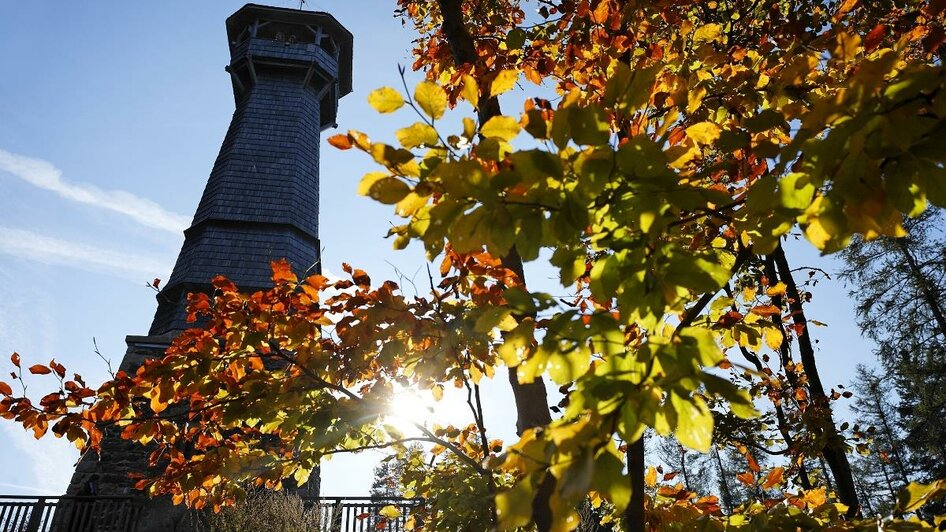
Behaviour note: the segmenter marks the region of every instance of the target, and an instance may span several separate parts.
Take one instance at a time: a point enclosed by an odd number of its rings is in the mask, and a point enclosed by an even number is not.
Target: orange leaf
[[[837,21],[841,19],[845,15],[854,9],[860,2],[860,0],[844,0],[834,17],[834,20]]]
[[[370,278],[366,272],[360,269],[355,269],[352,275],[353,280],[358,287],[361,288],[366,289],[370,287]]]
[[[350,136],[346,134],[337,134],[328,138],[327,140],[329,144],[341,150],[347,150],[352,148],[353,144],[352,140]]]
[[[764,317],[780,315],[781,313],[780,309],[774,305],[768,304],[770,305],[760,305],[752,308],[750,312],[757,315]]]
[[[798,401],[805,401],[809,398],[807,392],[804,388],[800,387],[795,390],[794,395],[795,399]]]
[[[755,483],[755,477],[752,473],[747,471],[736,475],[736,479],[748,486],[753,486]]]
[[[272,279],[275,283],[286,282],[297,282],[297,277],[292,271],[290,264],[284,259],[280,260],[271,262],[271,267],[273,272]]]
[[[657,479],[657,473],[656,469],[652,466],[650,466],[647,471],[645,477],[645,483],[648,487],[652,487],[656,485]]]
[[[763,489],[770,489],[775,486],[782,483],[784,479],[784,469],[781,467],[776,467],[768,473],[767,477],[763,485]]]
[[[760,472],[760,467],[757,462],[751,454],[747,452],[745,456],[747,460],[750,470],[754,472]]]
[[[0,381],[0,395],[10,396],[13,392],[12,393],[12,388],[6,383],[2,381]]]
[[[20,357],[18,353],[14,352],[11,356],[11,360],[14,366],[18,367],[19,369],[20,365]]]
[[[223,275],[216,275],[212,281],[212,285],[219,290],[225,292],[236,292],[237,288],[235,284]]]
[[[51,369],[41,364],[37,364],[30,367],[29,371],[33,374],[43,375],[51,373],[53,371]]]
[[[322,290],[329,285],[329,281],[327,277],[319,274],[315,274],[310,276],[305,279],[306,284],[317,290],[321,291]]]

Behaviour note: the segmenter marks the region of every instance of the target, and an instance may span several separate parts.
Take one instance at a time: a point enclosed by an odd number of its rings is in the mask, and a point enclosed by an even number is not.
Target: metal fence
[[[133,532],[137,530],[142,511],[148,503],[147,499],[115,496],[69,497],[0,496],[0,532]],[[413,512],[423,503],[420,499],[356,497],[333,497],[311,498],[303,497],[304,504],[310,508],[318,504],[320,531],[325,532],[403,532]],[[397,512],[382,511],[390,505]]]
[[[307,504],[319,504],[320,514],[319,522],[322,532],[367,532],[371,531],[398,532],[406,530],[406,524],[412,514],[423,502],[419,499],[355,497],[324,497],[316,499],[303,498]],[[382,514],[382,510],[390,505],[397,511],[395,516],[387,517]]]
[[[131,497],[41,497],[19,496],[0,496],[0,532],[134,532],[137,528],[138,519],[142,508],[141,502]]]

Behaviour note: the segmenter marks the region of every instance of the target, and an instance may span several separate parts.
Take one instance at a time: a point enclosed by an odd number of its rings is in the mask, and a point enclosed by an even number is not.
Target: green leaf
[[[382,87],[369,93],[368,98],[369,104],[377,111],[384,114],[394,112],[403,106],[405,102],[400,93],[394,89],[389,87]]]
[[[497,138],[505,141],[509,141],[516,137],[520,130],[520,125],[514,118],[507,116],[496,116],[489,119],[481,128],[481,133],[484,137],[491,138]]]
[[[409,194],[410,190],[409,186],[400,180],[393,177],[384,177],[372,183],[368,191],[368,195],[377,201],[386,204],[396,204]]]
[[[527,38],[526,32],[520,28],[515,28],[507,34],[506,41],[507,50],[514,50],[522,48]]]
[[[497,494],[495,499],[497,516],[499,518],[501,529],[510,530],[528,525],[531,520],[531,512],[533,493],[531,479],[527,477],[518,482],[510,488]]]
[[[416,122],[410,126],[397,130],[396,137],[403,147],[409,149],[419,146],[434,146],[438,144],[439,138],[436,130],[428,124],[420,122]]]
[[[597,106],[580,108],[578,107],[573,108],[569,114],[570,126],[570,132],[573,140],[580,145],[599,145],[607,143],[610,137],[610,127],[606,116],[603,110]]]
[[[677,427],[675,433],[677,440],[684,446],[703,453],[707,453],[711,447],[713,431],[713,416],[703,400],[699,396],[682,397],[676,392],[672,392],[670,396],[672,405],[677,415]]]
[[[614,504],[616,512],[622,512],[630,502],[631,492],[630,486],[622,472],[624,464],[617,455],[612,443],[595,459],[594,470],[594,477],[592,483],[592,488],[600,493]]]
[[[443,88],[437,84],[429,81],[423,81],[416,86],[414,96],[415,101],[428,116],[435,120],[441,118],[446,110],[447,102],[447,95]]]

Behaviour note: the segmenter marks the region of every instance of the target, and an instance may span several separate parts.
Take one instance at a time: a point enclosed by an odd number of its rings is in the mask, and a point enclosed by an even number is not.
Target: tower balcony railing
[[[36,496],[0,495],[0,532],[136,532],[149,502],[146,498],[123,496]],[[423,503],[421,499],[364,497],[302,497],[303,503],[308,508],[318,507],[318,521],[320,532],[364,532],[373,531],[396,532],[404,531],[413,511]],[[391,505],[398,511],[395,517],[385,517],[381,510]]]
[[[134,532],[145,501],[139,498],[115,496],[114,497],[102,496],[87,497],[81,496],[28,496],[0,495],[0,532]]]

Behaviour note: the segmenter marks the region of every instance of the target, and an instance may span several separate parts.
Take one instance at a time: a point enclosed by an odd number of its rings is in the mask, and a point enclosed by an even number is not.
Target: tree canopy
[[[397,249],[419,241],[438,270],[427,294],[407,297],[393,281],[373,283],[367,272],[345,265],[346,279],[298,278],[284,261],[273,263],[273,289],[246,295],[224,277],[214,279],[215,294],[192,294],[189,311],[206,325],[185,331],[162,357],[93,389],[55,362],[25,369],[57,379],[57,388],[35,404],[0,381],[0,414],[42,435],[49,430],[95,452],[105,426],[121,426],[121,437],[148,444],[158,475],[140,480],[140,488],[198,507],[224,505],[242,496],[248,479],[275,489],[288,477],[302,482],[330,454],[426,441],[441,459],[429,464],[415,459],[402,476],[407,494],[431,500],[423,525],[430,528],[571,530],[579,525],[578,507],[588,498],[607,521],[631,530],[701,526],[708,528],[917,529],[942,523],[943,518],[915,513],[923,503],[946,492],[946,481],[910,485],[892,502],[889,517],[863,516],[848,455],[861,436],[835,422],[832,404],[842,394],[821,384],[804,306],[810,289],[795,281],[781,242],[796,229],[824,254],[843,250],[854,238],[905,237],[905,227],[931,204],[946,207],[946,72],[942,67],[944,1],[627,0],[398,0],[396,12],[417,30],[413,69],[425,77],[411,89],[380,88],[367,95],[375,110],[405,117],[395,146],[372,141],[369,132],[350,131],[328,139],[336,148],[365,152],[379,167],[362,178],[359,192],[391,207],[404,222],[388,231]],[[717,495],[695,492],[646,466],[643,439],[648,430],[703,453],[730,451],[746,469],[728,472],[751,492],[743,503],[724,510]],[[464,426],[418,424],[409,435],[384,421],[395,392],[406,387],[441,395],[446,385],[465,390],[475,423]],[[478,383],[506,370],[517,399],[519,441],[491,440]],[[525,276],[532,261],[548,261],[574,296],[564,299],[531,289]],[[545,378],[568,394],[553,420],[546,403]],[[759,454],[774,454],[780,462],[762,470]],[[23,379],[20,358],[14,354],[15,379]],[[500,108],[500,95],[522,111]]]

